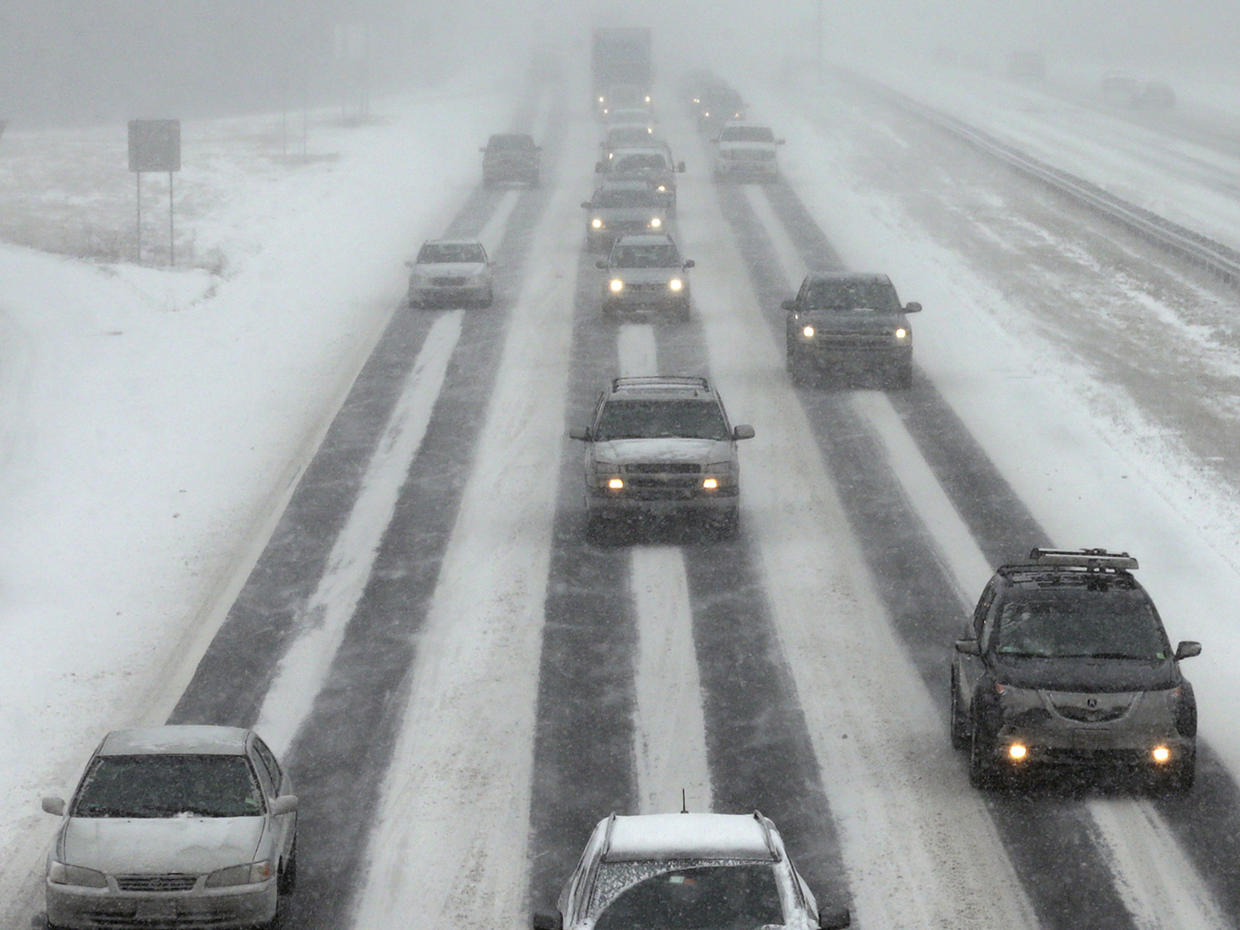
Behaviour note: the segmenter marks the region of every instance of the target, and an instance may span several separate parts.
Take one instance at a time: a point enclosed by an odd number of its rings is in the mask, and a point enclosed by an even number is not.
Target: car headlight
[[[674,292],[680,292],[684,286],[683,280],[679,278],[672,278],[668,283],[669,289]]]
[[[712,491],[731,486],[735,479],[732,462],[728,461],[707,464],[701,484],[702,490]]]
[[[649,226],[655,229],[661,228],[662,224],[662,219],[656,216],[651,219]]]
[[[667,193],[667,188],[665,184],[659,184],[657,187],[657,191],[661,193]]]
[[[261,883],[270,879],[273,874],[272,864],[270,860],[262,860],[256,862],[240,865],[218,870],[210,874],[206,881],[206,887],[226,887],[230,886]]]
[[[904,327],[899,327],[894,332],[894,336],[897,341],[905,341],[908,337],[908,332]]]
[[[69,885],[94,888],[107,888],[106,876],[102,872],[84,867],[71,865],[57,861],[52,861],[49,866],[47,876],[50,883],[61,885]]]
[[[624,288],[624,280],[617,278],[612,278],[609,283],[609,290],[613,293],[620,293]]]
[[[591,220],[591,227],[596,230],[603,228],[603,221],[600,217],[596,217]]]
[[[807,339],[812,339],[815,334],[815,328],[811,325],[805,325],[800,332],[802,336]]]

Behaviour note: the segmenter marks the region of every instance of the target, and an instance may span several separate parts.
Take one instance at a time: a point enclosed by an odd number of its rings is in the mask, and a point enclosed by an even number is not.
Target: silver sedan
[[[62,818],[47,860],[45,885],[48,928],[146,927],[235,928],[269,925],[275,920],[279,896],[292,891],[296,874],[296,800],[290,780],[269,748],[250,730],[218,726],[165,726],[114,731],[107,735],[91,757],[72,799],[44,797],[43,809]]]

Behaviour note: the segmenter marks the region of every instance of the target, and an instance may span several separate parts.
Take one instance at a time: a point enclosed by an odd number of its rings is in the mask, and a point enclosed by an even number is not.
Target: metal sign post
[[[141,174],[145,171],[167,171],[169,175],[169,204],[170,264],[175,264],[173,203],[173,173],[180,170],[181,164],[180,137],[180,120],[130,120],[128,124],[129,170],[137,174],[137,261],[141,264]]]

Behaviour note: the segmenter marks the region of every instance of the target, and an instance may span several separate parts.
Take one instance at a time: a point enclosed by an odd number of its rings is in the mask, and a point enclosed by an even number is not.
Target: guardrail
[[[1032,157],[985,132],[908,96],[880,82],[850,71],[836,69],[837,76],[862,87],[964,141],[980,151],[999,159],[1012,168],[1043,183],[1181,259],[1218,277],[1231,286],[1240,287],[1240,252],[1111,194],[1094,184]]]

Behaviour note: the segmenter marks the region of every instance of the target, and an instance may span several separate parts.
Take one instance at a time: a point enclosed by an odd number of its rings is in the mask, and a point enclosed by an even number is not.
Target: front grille
[[[629,474],[699,474],[702,470],[701,464],[692,463],[637,463],[624,466],[625,472]]]
[[[764,161],[773,159],[776,153],[766,150],[743,150],[735,150],[725,153],[725,157],[733,160],[742,161]]]
[[[192,890],[197,882],[197,876],[178,873],[171,874],[118,876],[116,880],[119,889],[123,891],[136,892],[180,892]]]
[[[817,343],[825,348],[887,348],[893,344],[893,339],[891,335],[886,333],[820,333],[816,339]]]
[[[436,277],[431,279],[431,285],[439,287],[459,287],[463,286],[467,283],[467,279],[463,277]]]
[[[1076,705],[1056,706],[1057,712],[1064,718],[1079,722],[1092,723],[1098,723],[1117,720],[1123,717],[1127,712],[1127,706],[1100,706],[1092,708]]]

